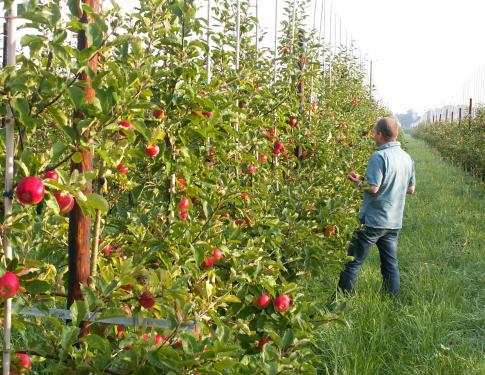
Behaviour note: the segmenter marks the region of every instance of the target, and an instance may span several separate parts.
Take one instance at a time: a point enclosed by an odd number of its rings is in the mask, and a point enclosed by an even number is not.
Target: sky
[[[485,12],[485,0],[325,0],[326,4],[326,36],[329,32],[330,5],[334,17],[342,21],[342,40],[352,37],[364,56],[373,61],[373,74],[378,98],[395,113],[403,112],[411,108],[419,112],[429,108],[438,107],[451,104],[460,104],[470,95],[485,102],[485,49],[483,45],[485,34],[484,20]],[[268,32],[265,44],[271,47],[273,38],[275,0],[259,0],[260,20],[263,29]],[[313,24],[313,14],[316,14],[316,25],[320,24],[320,10],[324,0],[317,0],[317,13],[314,12],[314,0],[311,0],[309,7],[309,24]],[[137,2],[135,0],[125,0],[123,5],[128,8]],[[200,0],[201,6],[205,5],[206,0]],[[280,8],[284,1],[279,0]]]
[[[485,0],[308,0],[309,28],[315,23],[318,30],[321,21],[328,43],[330,16],[334,25],[342,23],[342,42],[353,39],[356,47],[356,56],[362,56],[365,66],[369,67],[369,60],[373,60],[373,81],[376,88],[376,97],[393,112],[400,113],[412,109],[420,113],[425,110],[450,105],[458,105],[467,102],[469,97],[473,97],[475,102],[485,103],[485,49],[482,44],[485,39],[484,17],[485,13]],[[275,3],[279,1],[279,20],[282,20],[282,10],[285,0],[259,0],[259,14],[261,29],[267,33],[263,45],[273,48],[275,16]],[[138,4],[138,0],[117,1],[128,12]],[[207,0],[195,0],[200,6],[199,17],[205,17]],[[320,15],[324,2],[326,16],[321,19]],[[338,27],[337,36],[341,35]],[[250,0],[255,4],[257,0]],[[333,26],[331,31],[335,35]],[[295,0],[301,2],[306,0]]]

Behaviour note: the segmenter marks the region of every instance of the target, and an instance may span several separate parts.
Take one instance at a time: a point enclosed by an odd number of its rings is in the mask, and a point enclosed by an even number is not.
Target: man
[[[370,159],[367,166],[365,179],[353,172],[349,173],[348,178],[356,184],[363,192],[363,202],[359,215],[359,219],[363,226],[357,230],[348,250],[348,255],[353,256],[354,260],[348,263],[340,275],[339,287],[342,291],[349,292],[353,291],[357,275],[373,244],[376,244],[380,254],[381,268],[384,289],[393,296],[397,296],[400,288],[400,280],[397,256],[398,235],[402,226],[402,222],[406,193],[411,194],[415,193],[415,178],[414,163],[410,156],[400,148],[400,142],[396,141],[399,131],[399,124],[395,119],[387,117],[378,120],[374,130],[374,137],[377,147]]]

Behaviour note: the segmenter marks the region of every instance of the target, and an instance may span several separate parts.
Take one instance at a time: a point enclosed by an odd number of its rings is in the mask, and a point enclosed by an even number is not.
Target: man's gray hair
[[[391,117],[385,117],[378,120],[375,127],[376,131],[377,132],[381,132],[386,140],[389,141],[397,139],[399,132],[400,125],[396,119]]]

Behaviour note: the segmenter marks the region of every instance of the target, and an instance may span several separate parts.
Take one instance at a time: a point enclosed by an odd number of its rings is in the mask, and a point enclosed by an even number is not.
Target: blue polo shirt
[[[369,160],[366,172],[366,182],[371,185],[380,186],[379,191],[375,194],[363,193],[363,203],[359,215],[359,219],[365,226],[374,228],[397,229],[402,228],[402,221],[407,189],[411,186],[415,186],[415,171],[413,159],[401,148],[400,142],[392,141],[378,147]]]

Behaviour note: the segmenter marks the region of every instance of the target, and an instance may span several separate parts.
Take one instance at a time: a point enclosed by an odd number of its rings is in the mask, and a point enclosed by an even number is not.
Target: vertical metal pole
[[[445,122],[447,122],[448,118],[448,107],[445,112]]]
[[[461,125],[462,115],[462,107],[460,107],[459,110],[459,118],[458,122],[459,120],[459,125]]]
[[[14,139],[14,130],[15,120],[9,104],[7,103],[5,123],[6,130],[5,151],[5,192],[9,193],[4,195],[4,215],[5,219],[9,218],[12,214],[12,195],[14,172],[14,150],[15,146]],[[4,46],[6,66],[16,66],[16,48],[17,40],[16,19],[18,2],[15,0],[11,4],[10,11],[6,19],[7,25],[7,32],[6,45]],[[11,351],[11,326],[12,298],[8,298],[5,302],[4,308],[3,357],[3,375],[10,375]],[[11,245],[4,234],[3,242],[5,261],[12,259],[13,254]]]
[[[317,6],[318,0],[315,0],[314,3],[313,21],[313,26],[312,31],[315,32],[316,30],[316,22],[317,10]]]
[[[297,9],[296,11],[297,1],[299,0],[294,0],[293,3],[293,8],[292,23],[291,42],[291,51],[293,51],[294,43],[295,31],[296,21],[296,17]]]
[[[373,62],[371,59],[370,64],[370,77],[369,86],[370,96],[370,100],[372,100],[373,82]]]
[[[255,42],[256,56],[256,60],[258,59],[259,43],[259,2],[260,1],[256,0],[255,1],[256,25],[255,36],[256,40]]]
[[[469,101],[469,105],[468,118],[469,116],[468,123],[470,129],[471,127],[472,117],[472,113],[473,105],[472,98],[470,98]]]
[[[207,19],[207,44],[208,48],[207,55],[206,67],[207,73],[207,84],[210,84],[211,80],[211,73],[212,75],[211,66],[212,53],[211,44],[211,5],[212,0],[207,0],[208,4]]]
[[[314,18],[313,23],[312,34],[313,36],[316,31],[316,24],[317,4],[317,0],[315,0],[314,3]],[[310,98],[310,102],[311,106],[313,103],[313,99],[314,95],[313,91],[314,87],[314,78],[312,74],[311,81]],[[316,56],[318,61],[318,49],[317,51],[317,55]],[[313,71],[313,64],[312,66],[312,73]],[[311,110],[310,113],[311,115]]]
[[[454,117],[454,113],[452,110],[451,115],[451,123],[453,124]]]
[[[340,17],[339,22],[339,45],[342,46],[342,20]]]
[[[275,27],[274,48],[274,70],[273,83],[275,83],[277,78],[277,64],[278,44],[278,0],[276,0],[275,3]]]
[[[329,24],[329,86],[331,86],[332,80],[332,59],[333,53],[332,48],[332,13],[333,3],[330,4]]]
[[[274,31],[275,35],[274,44],[274,72],[273,83],[276,83],[277,75],[277,68],[278,34],[278,0],[276,0],[275,3],[275,27]],[[280,187],[278,179],[276,179],[275,189],[277,193],[278,192],[280,191]],[[276,168],[278,167],[278,159],[277,157],[273,157],[275,169]],[[274,112],[274,116],[275,122],[276,124],[276,112]],[[275,133],[276,131],[276,126],[275,128]]]
[[[236,56],[235,67],[237,76],[239,74],[240,58],[240,42],[241,30],[240,25],[241,19],[240,8],[241,10],[240,4],[240,0],[237,0],[236,4],[237,8],[236,15],[236,36],[235,34],[236,42],[236,52],[235,50]],[[239,112],[236,113],[236,117],[235,132],[239,132]],[[235,157],[237,161],[239,158],[239,141],[240,140],[236,139],[236,147],[237,151]],[[236,166],[235,171],[236,179],[239,175],[239,170]],[[236,106],[239,107],[239,96],[236,101]],[[239,87],[239,81],[238,84]]]
[[[336,56],[337,54],[337,13],[335,13],[335,18],[333,24],[334,31],[333,36],[334,41],[333,46],[333,55]]]

